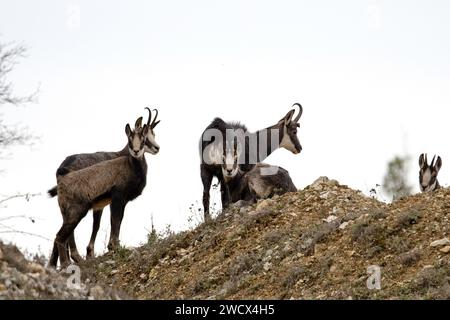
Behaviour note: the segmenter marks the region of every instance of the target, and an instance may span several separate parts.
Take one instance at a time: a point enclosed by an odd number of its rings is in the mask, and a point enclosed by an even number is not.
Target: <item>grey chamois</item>
[[[264,163],[258,163],[255,167],[248,172],[237,171],[235,175],[227,180],[226,183],[230,191],[230,198],[232,203],[243,201],[251,203],[255,202],[260,199],[265,199],[273,197],[275,195],[281,195],[288,192],[295,192],[297,190],[290,176],[288,171],[281,167],[271,165]]]
[[[440,156],[436,157],[435,155],[433,158],[430,165],[428,163],[427,154],[421,154],[419,158],[419,168],[420,166],[419,174],[419,178],[420,188],[422,192],[430,192],[439,189],[440,187],[439,181],[437,180],[437,176],[442,166],[442,160]]]
[[[230,199],[230,191],[226,183],[226,179],[232,178],[235,174],[231,168],[223,172],[222,167],[224,156],[229,154],[229,149],[236,145],[237,152],[235,156],[239,165],[239,169],[243,172],[247,172],[253,169],[257,163],[261,162],[266,158],[274,151],[279,148],[284,148],[295,154],[300,153],[302,149],[297,134],[297,130],[300,126],[299,121],[303,111],[301,104],[295,103],[290,111],[280,120],[274,125],[255,132],[249,132],[245,126],[237,122],[226,122],[219,118],[215,118],[209,126],[203,131],[200,141],[200,153],[201,159],[200,170],[203,187],[203,200],[204,216],[205,220],[209,219],[209,209],[210,189],[213,178],[216,177],[220,183],[222,207],[225,208],[229,205]],[[299,108],[297,116],[293,118],[295,111],[295,107]]]

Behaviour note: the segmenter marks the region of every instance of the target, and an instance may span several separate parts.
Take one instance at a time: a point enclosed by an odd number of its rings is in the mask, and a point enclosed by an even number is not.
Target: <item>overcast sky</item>
[[[288,169],[297,188],[303,188],[320,176],[325,175],[366,193],[382,180],[387,161],[397,154],[412,155],[410,179],[418,193],[418,157],[421,152],[438,153],[444,159],[439,179],[444,186],[450,182],[450,159],[448,119],[450,100],[450,1],[266,1],[260,0],[190,1],[1,1],[0,8],[0,42],[14,41],[28,46],[28,55],[17,67],[11,78],[19,94],[29,92],[40,86],[39,102],[26,108],[1,107],[0,112],[7,123],[25,125],[42,138],[34,146],[13,148],[9,159],[1,161],[0,195],[31,192],[43,194],[26,203],[22,200],[13,201],[0,211],[1,216],[20,214],[35,217],[36,223],[25,220],[10,222],[18,229],[38,234],[53,240],[62,220],[56,199],[46,197],[45,191],[55,185],[55,171],[66,156],[77,153],[120,150],[126,143],[124,125],[145,114],[144,107],[159,108],[161,122],[154,132],[162,150],[157,156],[146,155],[149,168],[147,186],[141,196],[127,206],[121,232],[122,243],[132,246],[145,241],[152,213],[157,230],[162,230],[167,223],[177,230],[187,227],[191,203],[200,208],[202,191],[199,169],[198,141],[202,131],[217,115],[226,120],[240,120],[252,131],[272,125],[287,113],[294,102],[302,103],[304,111],[298,136],[303,147],[302,154],[295,155],[285,150],[277,150],[265,161]],[[0,234],[0,238],[14,242],[34,253],[38,248],[45,254],[49,253],[52,241],[22,235]],[[90,235],[92,218],[89,213],[76,230],[78,246],[83,255]],[[109,208],[105,210],[96,250],[103,250],[109,236]],[[211,202],[220,200],[216,194]]]

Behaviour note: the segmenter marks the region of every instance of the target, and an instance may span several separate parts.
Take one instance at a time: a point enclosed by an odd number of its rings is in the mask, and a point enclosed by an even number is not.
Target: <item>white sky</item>
[[[202,131],[216,115],[228,120],[240,120],[253,131],[273,124],[288,112],[293,102],[300,102],[304,108],[299,137],[304,151],[297,156],[285,150],[277,150],[266,162],[282,166],[289,171],[297,187],[302,188],[324,174],[365,193],[382,180],[387,161],[397,153],[413,155],[410,178],[418,192],[418,157],[421,152],[438,153],[444,159],[439,181],[445,185],[450,181],[448,137],[448,108],[450,104],[450,1],[267,1],[257,0],[233,1],[3,1],[0,5],[0,42],[16,41],[29,47],[28,57],[20,62],[12,76],[18,93],[28,93],[40,85],[39,103],[26,108],[2,107],[1,112],[8,123],[25,125],[42,138],[33,148],[23,147],[11,149],[11,158],[0,163],[5,172],[0,177],[0,194],[39,192],[43,194],[27,203],[21,200],[11,202],[1,215],[25,214],[37,218],[36,223],[18,219],[14,227],[53,239],[61,224],[61,218],[56,199],[47,199],[44,192],[55,184],[55,171],[66,156],[77,153],[120,150],[125,144],[124,125],[142,115],[146,106],[159,108],[161,122],[155,131],[162,151],[156,156],[146,155],[149,166],[148,183],[143,195],[128,205],[121,231],[122,244],[135,245],[145,241],[152,213],[157,230],[169,223],[176,230],[187,227],[190,203],[201,204],[202,187],[199,175],[198,140]],[[15,242],[31,251],[49,252],[52,242],[29,236],[2,234],[0,238]],[[92,218],[89,213],[77,229],[77,243],[83,255],[89,238]],[[103,250],[109,236],[109,209],[105,209],[96,251]]]

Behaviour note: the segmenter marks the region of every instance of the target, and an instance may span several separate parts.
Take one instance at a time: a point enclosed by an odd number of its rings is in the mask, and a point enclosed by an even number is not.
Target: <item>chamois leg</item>
[[[48,266],[51,268],[56,268],[59,255],[58,251],[58,247],[55,241],[54,244],[51,255]]]
[[[102,210],[95,210],[93,213],[93,228],[91,236],[90,241],[87,247],[87,252],[86,257],[87,259],[94,258],[94,254],[95,242],[96,238],[100,225],[102,214]]]
[[[205,222],[209,220],[210,220],[209,208],[210,192],[211,185],[213,177],[213,175],[210,171],[206,169],[204,165],[202,164],[200,168],[201,172],[201,177],[203,185],[203,200],[204,216],[204,220]]]
[[[111,226],[110,239],[108,245],[108,251],[112,251],[118,248],[120,243],[119,240],[119,236],[121,223],[123,218],[125,206],[121,201],[116,200],[115,202],[113,199],[110,207],[111,211]]]
[[[54,242],[57,247],[61,266],[62,269],[70,265],[70,259],[68,253],[68,241],[70,237],[81,220],[88,212],[89,208],[79,208],[72,208],[63,213],[63,224],[57,234]]]
[[[83,260],[77,249],[74,233],[73,233],[69,236],[68,243],[70,251],[70,256],[73,261],[78,264],[79,263],[83,261]]]
[[[68,253],[67,246],[67,242],[71,234],[75,228],[77,224],[78,223],[64,223],[63,225],[58,232],[56,237],[55,242],[58,248],[59,255],[61,268],[66,268],[69,264],[70,266],[70,259]]]
[[[224,180],[220,181],[221,191],[222,210],[222,212],[229,206],[231,199],[230,191],[228,185],[227,185]]]

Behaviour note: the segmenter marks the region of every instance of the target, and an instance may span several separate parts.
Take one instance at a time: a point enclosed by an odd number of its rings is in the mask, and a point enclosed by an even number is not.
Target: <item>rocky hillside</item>
[[[419,194],[402,199],[392,204],[385,204],[327,178],[321,178],[304,190],[287,194],[246,207],[234,206],[221,216],[192,230],[164,237],[150,236],[147,245],[131,249],[122,248],[113,254],[108,254],[81,265],[84,289],[72,291],[63,290],[66,279],[61,275],[45,269],[38,263],[20,262],[22,258],[11,258],[5,246],[0,246],[0,298],[116,298],[112,291],[125,291],[128,296],[144,299],[450,299],[450,223],[450,188],[429,194]],[[378,266],[381,273],[380,290],[367,288],[367,280],[372,273],[367,271],[369,266]]]
[[[385,204],[326,178],[321,178],[303,190],[260,202],[248,207],[234,207],[210,223],[202,225],[192,231],[171,235],[163,239],[150,238],[147,245],[132,250],[122,249],[117,254],[101,257],[87,268],[91,273],[90,277],[105,285],[121,288],[134,297],[145,299],[414,299],[450,299],[450,242],[448,238],[450,230],[450,189],[444,189],[431,194],[418,194],[398,201],[393,204]],[[378,266],[381,273],[381,290],[368,290],[368,266]]]
[[[59,273],[52,269],[45,268],[42,258],[37,257],[32,261],[27,260],[16,246],[3,244],[0,240],[0,300],[5,299],[67,299],[122,299],[128,296],[113,289],[109,288],[105,290],[99,285],[94,284],[85,278],[83,282],[74,280],[71,281],[70,274]],[[70,271],[75,273],[75,270]]]

